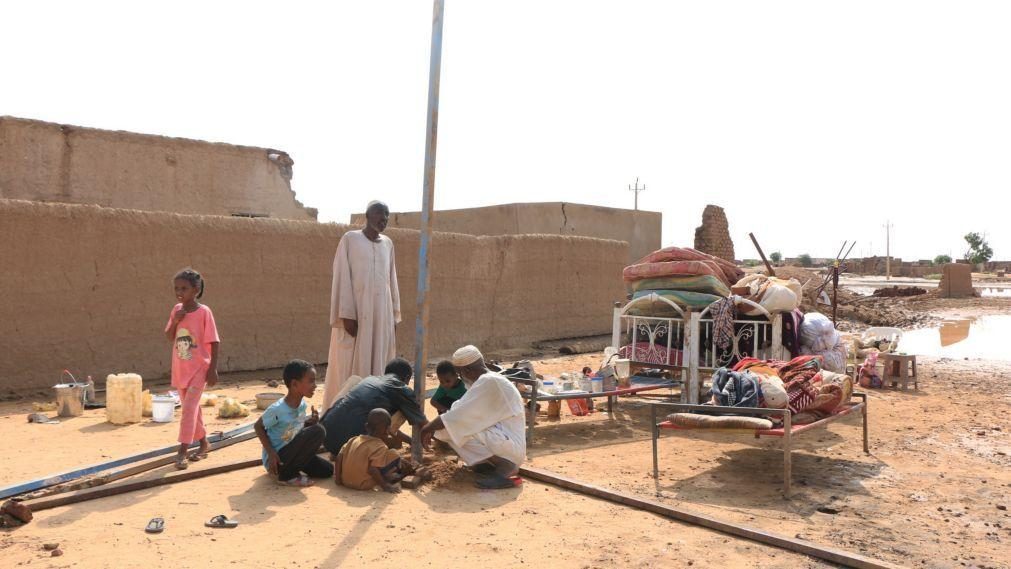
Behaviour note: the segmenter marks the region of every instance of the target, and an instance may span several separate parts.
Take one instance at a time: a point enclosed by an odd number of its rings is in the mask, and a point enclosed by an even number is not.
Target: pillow
[[[761,417],[740,416],[726,415],[720,416],[689,413],[675,413],[668,416],[667,420],[675,425],[688,428],[707,429],[763,430],[774,428],[771,420]]]

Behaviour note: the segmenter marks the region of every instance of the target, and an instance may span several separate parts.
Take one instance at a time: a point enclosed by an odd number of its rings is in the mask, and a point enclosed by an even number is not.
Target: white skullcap
[[[479,350],[473,345],[467,345],[455,351],[452,357],[452,362],[455,367],[464,367],[483,359],[483,356]]]

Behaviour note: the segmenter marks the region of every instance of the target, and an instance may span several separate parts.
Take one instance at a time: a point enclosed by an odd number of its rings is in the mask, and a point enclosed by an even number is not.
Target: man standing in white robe
[[[383,202],[371,202],[366,209],[366,226],[361,230],[348,231],[341,237],[334,259],[330,317],[331,335],[323,405],[324,411],[332,406],[347,379],[353,375],[361,377],[381,375],[387,363],[395,357],[395,325],[401,321],[400,302],[393,243],[387,236],[382,235],[389,220],[389,209]]]
[[[526,457],[525,420],[523,400],[517,388],[505,377],[487,369],[481,353],[476,347],[470,345],[459,349],[453,354],[452,363],[467,386],[467,392],[445,412],[422,429],[422,441],[426,447],[434,436],[449,444],[463,461],[478,474],[477,487],[487,489],[502,489],[515,487],[514,478]]]

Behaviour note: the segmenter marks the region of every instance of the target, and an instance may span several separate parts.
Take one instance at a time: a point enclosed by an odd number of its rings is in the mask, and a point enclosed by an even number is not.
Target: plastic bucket
[[[85,388],[85,384],[79,383],[70,383],[68,384],[59,384],[54,386],[56,399],[58,416],[63,417],[76,417],[82,415],[84,408],[83,399]]]
[[[170,396],[152,396],[152,418],[153,422],[166,423],[173,421],[175,406],[175,399]]]

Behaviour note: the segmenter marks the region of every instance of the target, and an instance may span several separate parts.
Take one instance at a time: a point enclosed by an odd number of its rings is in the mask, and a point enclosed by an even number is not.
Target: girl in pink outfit
[[[200,402],[205,386],[214,386],[218,379],[217,366],[219,338],[211,309],[197,301],[204,293],[204,281],[200,274],[189,267],[174,276],[174,292],[179,303],[174,306],[165,330],[166,336],[172,343],[171,385],[179,391],[182,402],[182,417],[180,422],[179,447],[176,463],[177,469],[187,469],[189,461],[196,461],[206,458],[210,449],[203,423]],[[187,456],[188,448],[196,441],[200,442],[199,448]]]

